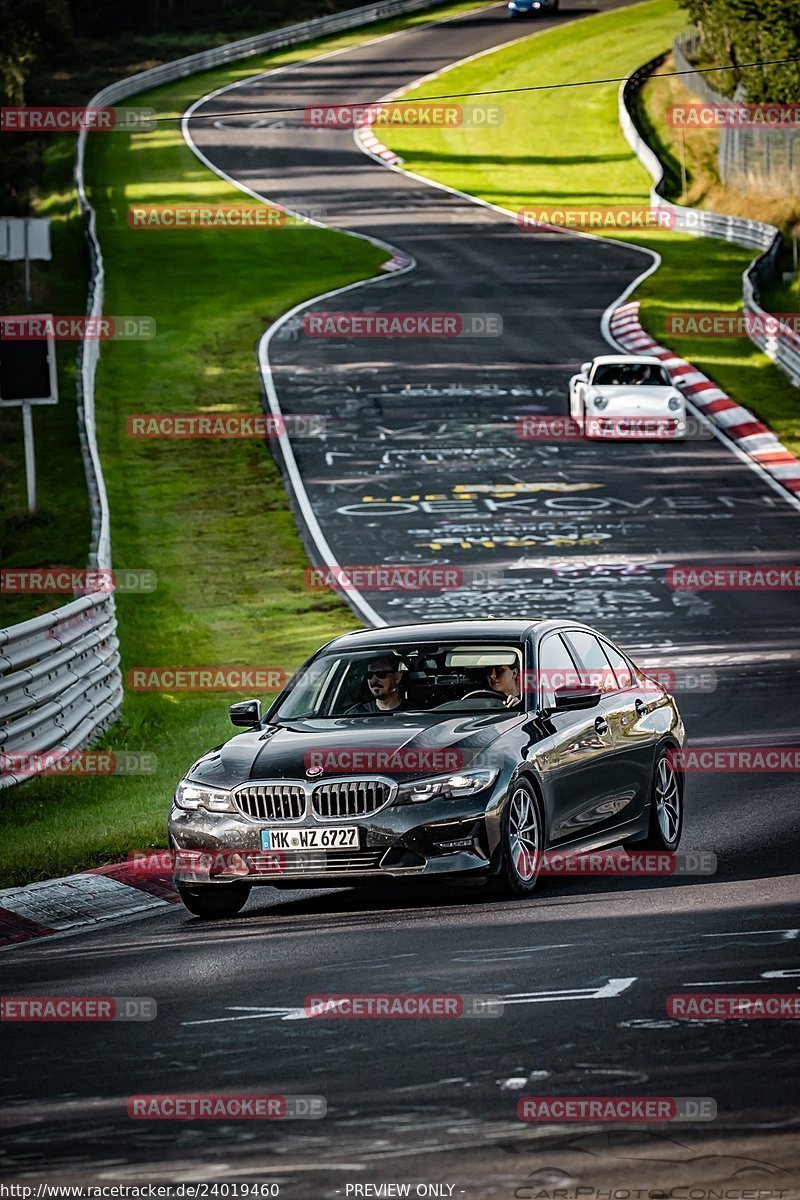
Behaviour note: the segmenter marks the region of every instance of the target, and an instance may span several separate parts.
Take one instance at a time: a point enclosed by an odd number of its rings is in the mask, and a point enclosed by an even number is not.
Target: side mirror
[[[565,687],[554,690],[555,710],[562,711],[577,710],[595,707],[601,701],[601,692],[590,685],[585,686]]]
[[[254,728],[259,726],[261,722],[261,701],[257,698],[230,705],[229,714],[231,722],[234,726],[246,728]]]
[[[581,365],[580,373],[588,378],[590,372],[592,367],[592,362],[586,362]]]

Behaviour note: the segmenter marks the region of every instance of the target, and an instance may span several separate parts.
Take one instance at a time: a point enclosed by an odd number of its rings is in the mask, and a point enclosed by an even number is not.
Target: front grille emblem
[[[323,774],[323,768],[319,766],[312,766],[308,767],[305,773],[307,778],[314,778],[318,777]]]

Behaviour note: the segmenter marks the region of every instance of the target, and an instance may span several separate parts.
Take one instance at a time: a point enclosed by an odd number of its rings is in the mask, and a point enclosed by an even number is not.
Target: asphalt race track
[[[666,999],[675,992],[796,992],[800,975],[797,786],[792,774],[702,774],[691,777],[683,850],[711,851],[719,858],[716,875],[665,879],[543,879],[535,899],[512,903],[477,890],[386,887],[379,891],[255,892],[241,919],[205,924],[178,909],[3,953],[7,994],[154,996],[159,1018],[151,1023],[20,1025],[6,1042],[0,1073],[14,1101],[6,1110],[2,1170],[28,1182],[271,1181],[292,1199],[357,1196],[354,1185],[438,1184],[441,1196],[550,1200],[559,1189],[581,1187],[588,1200],[609,1200],[607,1190],[656,1188],[702,1200],[723,1184],[725,1200],[800,1196],[797,1107],[800,1075],[796,1022],[770,1019],[689,1022],[667,1016]],[[390,171],[359,152],[349,131],[308,130],[298,112],[266,125],[224,112],[335,100],[368,101],[475,52],[530,33],[492,7],[434,30],[418,29],[216,95],[197,111],[224,116],[191,122],[191,138],[205,157],[243,186],[286,207],[326,209],[326,223],[383,239],[417,266],[310,306],[312,310],[499,312],[502,338],[344,341],[304,336],[301,315],[282,326],[271,342],[270,359],[282,411],[330,416],[330,435],[292,443],[311,504],[339,563],[442,563],[503,573],[497,582],[448,593],[368,593],[366,600],[386,623],[460,615],[578,616],[617,639],[646,663],[683,671],[714,670],[716,687],[678,692],[691,743],[718,747],[797,745],[797,608],[792,593],[678,593],[665,586],[665,569],[674,563],[796,562],[800,512],[713,436],[675,445],[524,442],[515,436],[518,415],[566,413],[566,381],[581,361],[604,351],[600,315],[647,264],[638,251],[585,238],[522,233],[509,218]],[[520,1095],[552,1094],[711,1097],[717,1120],[634,1128],[534,1125],[515,1117]],[[269,1122],[131,1121],[125,1105],[132,1094],[203,1091],[323,1096],[325,1119]],[[452,1020],[307,1019],[302,1006],[307,995],[340,992],[464,992],[504,998],[503,1016]],[[567,7],[550,24],[594,10]]]

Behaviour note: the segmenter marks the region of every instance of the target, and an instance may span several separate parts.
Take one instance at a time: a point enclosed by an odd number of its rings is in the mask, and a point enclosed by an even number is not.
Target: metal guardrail
[[[800,386],[800,338],[785,323],[777,323],[777,331],[768,335],[759,331],[776,325],[775,318],[761,307],[759,301],[760,289],[774,276],[781,248],[781,235],[778,229],[767,223],[675,204],[664,198],[664,167],[639,130],[633,115],[634,99],[644,81],[664,60],[666,55],[662,54],[644,64],[623,82],[618,92],[618,117],[623,133],[635,154],[654,180],[649,201],[652,207],[669,210],[675,231],[692,235],[711,237],[761,251],[742,274],[743,311],[754,318],[754,332],[749,333],[751,340],[784,371],[794,386]]]
[[[117,720],[123,697],[113,596],[107,592],[85,596],[43,616],[0,631],[0,788],[21,782],[28,774],[8,768],[9,762],[50,751],[79,750]],[[148,89],[251,56],[406,13],[437,6],[446,0],[382,0],[349,11],[317,18],[186,57],[115,82],[94,95],[86,107],[103,107]],[[78,356],[78,426],[87,480],[91,520],[90,567],[111,568],[110,517],[96,434],[95,380],[100,351],[99,340],[82,341]],[[75,175],[79,207],[84,219],[91,271],[86,315],[100,317],[104,309],[105,269],[94,213],[85,184],[86,128],[78,134]]]
[[[43,616],[0,630],[0,787],[9,786],[39,772],[28,757],[81,749],[115,720],[123,700],[113,596],[106,594],[87,595]]]

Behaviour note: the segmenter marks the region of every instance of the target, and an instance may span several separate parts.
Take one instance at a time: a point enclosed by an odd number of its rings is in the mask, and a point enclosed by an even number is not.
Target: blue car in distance
[[[508,4],[508,13],[511,18],[557,12],[559,5],[559,0],[511,0]]]

